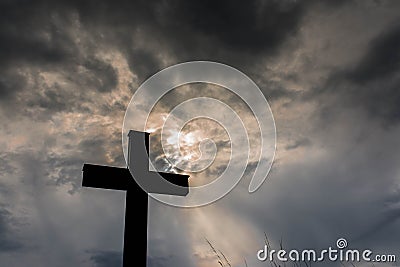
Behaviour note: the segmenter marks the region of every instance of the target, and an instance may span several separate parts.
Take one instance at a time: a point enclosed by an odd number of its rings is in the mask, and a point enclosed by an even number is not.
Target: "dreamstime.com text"
[[[369,249],[362,250],[354,249],[347,249],[348,245],[347,239],[339,238],[336,243],[336,248],[331,247],[319,251],[311,249],[301,250],[292,250],[288,251],[283,249],[275,250],[266,245],[262,249],[257,252],[257,256],[258,260],[263,261],[269,260],[271,262],[279,261],[284,262],[290,261],[295,262],[317,262],[330,261],[337,262],[335,261],[348,262],[359,262],[363,261],[367,262],[388,263],[392,263],[396,262],[396,255],[392,254],[375,254]]]

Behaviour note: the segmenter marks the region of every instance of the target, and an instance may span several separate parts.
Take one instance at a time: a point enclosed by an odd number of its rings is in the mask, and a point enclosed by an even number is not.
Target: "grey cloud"
[[[149,198],[149,214],[148,229],[152,229],[148,233],[148,261],[149,267],[170,266],[184,266],[193,267],[198,265],[193,260],[190,238],[191,233],[188,227],[189,210],[182,209],[162,204],[151,198]]]
[[[149,257],[148,260],[148,267],[162,267],[167,265],[168,263],[168,259],[167,257],[157,256],[159,257],[155,256],[153,257]]]
[[[399,208],[395,209],[392,208],[384,211],[380,213],[378,213],[379,219],[378,221],[373,224],[358,236],[355,239],[356,241],[361,242],[365,241],[371,238],[376,238],[377,235],[384,234],[384,235],[390,233],[392,226],[396,227],[398,225],[398,221],[400,217],[400,212]]]
[[[294,142],[287,145],[286,145],[285,149],[288,150],[296,149],[296,148],[300,147],[309,146],[311,145],[311,141],[307,138],[303,138],[299,139]]]
[[[22,243],[15,239],[15,236],[13,236],[14,231],[11,226],[16,223],[15,222],[16,218],[14,218],[12,214],[9,210],[4,207],[0,206],[0,253],[8,252],[13,251],[17,251],[23,248],[24,246]]]
[[[268,97],[268,101],[272,102],[279,99],[283,98],[294,99],[292,100],[298,99],[301,97],[301,93],[290,89],[292,89],[293,88],[288,88],[280,83],[278,82],[273,81],[269,80],[262,75],[266,75],[265,74],[261,72],[259,74],[256,70],[252,77],[264,94]],[[296,80],[296,78],[292,77],[291,78],[283,77],[285,81],[291,79]]]
[[[77,192],[81,189],[81,184],[82,168],[84,161],[83,159],[77,159],[74,157],[69,158],[65,157],[49,157],[45,159],[44,167],[51,171],[47,175],[49,176],[44,177],[48,185],[62,186],[66,185],[70,186],[69,193],[73,194]]]
[[[12,166],[10,161],[13,159],[10,159],[9,155],[7,155],[7,153],[2,152],[4,153],[0,153],[0,176],[3,176],[11,174],[15,171],[15,167]]]
[[[236,210],[242,218],[251,218],[261,237],[263,230],[268,233],[276,246],[280,245],[279,240],[283,237],[286,247],[295,248],[315,247],[319,248],[331,245],[340,237],[346,237],[352,247],[379,249],[396,254],[397,248],[396,241],[398,237],[397,228],[399,224],[398,199],[398,189],[397,162],[400,156],[398,150],[399,142],[392,139],[399,131],[398,126],[395,131],[374,130],[369,121],[359,118],[359,124],[349,123],[345,125],[341,119],[326,129],[327,133],[333,129],[341,127],[343,131],[343,135],[336,133],[326,135],[322,129],[318,136],[313,138],[313,147],[306,147],[307,151],[301,156],[297,158],[298,162],[289,164],[279,163],[262,188],[253,195],[238,197],[240,190],[246,190],[245,185],[235,191],[238,195],[230,196],[222,200],[221,205],[227,205],[232,206],[227,210]],[[329,147],[329,156],[317,159],[313,151],[324,146]],[[361,140],[358,137],[358,132],[372,131]],[[352,117],[352,113],[348,111],[347,116]]]
[[[77,187],[80,183],[82,162],[72,156],[59,158],[52,156],[47,157],[39,151],[32,153],[24,151],[23,154],[14,154],[12,159],[18,167],[16,173],[7,177],[9,184],[11,179],[18,186],[10,189],[17,191],[2,199],[16,211],[23,212],[24,217],[17,221],[10,212],[1,210],[0,215],[0,237],[2,253],[0,257],[0,262],[12,266],[94,266],[122,266],[117,262],[121,242],[122,232],[123,211],[124,204],[122,196],[116,192],[103,192],[99,191],[89,198],[91,192],[87,189],[83,195],[75,194],[68,196],[66,184],[74,183]],[[58,179],[59,188],[48,186],[52,179]],[[98,252],[88,257],[84,252],[88,250]],[[62,199],[58,194],[59,190],[64,191]],[[72,202],[62,200],[63,196],[69,198]],[[104,251],[110,251],[110,253],[101,253]],[[21,202],[21,198],[27,200]],[[112,254],[114,248],[116,252]],[[114,265],[104,265],[109,263]]]
[[[73,194],[79,191],[81,188],[82,167],[85,162],[99,164],[109,164],[117,166],[124,166],[124,160],[121,155],[116,155],[116,158],[110,163],[105,154],[112,152],[107,150],[112,148],[121,146],[119,140],[115,141],[107,141],[107,137],[103,136],[97,136],[90,139],[81,140],[75,147],[75,152],[69,155],[59,156],[47,156],[43,159],[43,163],[46,169],[50,170],[47,184],[58,186],[66,185],[70,186],[69,193]]]

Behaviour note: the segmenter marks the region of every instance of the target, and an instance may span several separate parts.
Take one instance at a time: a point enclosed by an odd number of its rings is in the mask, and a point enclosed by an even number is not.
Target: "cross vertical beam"
[[[149,133],[130,131],[129,134],[128,157],[128,168],[122,168],[89,164],[84,164],[83,169],[83,173],[82,186],[96,188],[126,191],[125,219],[124,234],[123,266],[128,267],[128,264],[135,263],[135,266],[147,266],[147,260],[148,219],[148,193],[153,193],[183,196],[187,195],[189,191],[188,175],[182,175],[167,173],[158,173],[149,171],[149,162],[148,158],[149,142]],[[134,224],[137,228],[132,228]]]
[[[136,186],[131,186],[126,193],[125,219],[124,234],[123,267],[132,266],[133,263],[138,266],[147,266],[147,253],[148,231],[148,196],[146,192]],[[137,247],[136,244],[140,244]]]

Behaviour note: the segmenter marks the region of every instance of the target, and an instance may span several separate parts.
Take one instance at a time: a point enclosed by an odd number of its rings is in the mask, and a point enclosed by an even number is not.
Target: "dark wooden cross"
[[[128,168],[122,168],[89,164],[84,164],[83,169],[83,173],[82,186],[87,187],[118,190],[126,191],[125,223],[124,236],[123,267],[134,266],[141,266],[145,267],[147,264],[147,249],[148,193],[167,194],[171,195],[184,196],[188,194],[189,190],[188,180],[189,176],[169,173],[158,173],[149,171],[149,161],[148,157],[149,145],[149,133],[134,131],[130,131],[128,135],[129,136],[128,155]]]

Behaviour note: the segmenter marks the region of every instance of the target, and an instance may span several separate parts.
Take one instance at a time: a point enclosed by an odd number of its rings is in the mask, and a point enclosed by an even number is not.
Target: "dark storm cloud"
[[[83,21],[92,24],[96,22],[106,25],[113,22],[112,26],[125,27],[132,25],[132,27],[139,26],[150,27],[143,29],[154,30],[153,34],[159,34],[158,38],[164,38],[175,44],[181,42],[185,47],[184,52],[193,52],[193,48],[198,51],[202,49],[202,44],[208,41],[220,44],[222,48],[214,47],[218,50],[230,48],[235,50],[256,52],[274,50],[288,35],[296,32],[299,23],[307,7],[313,1],[254,1],[245,3],[240,1],[171,1],[167,2],[161,1],[154,1],[150,3],[143,1],[119,1],[118,4],[104,2],[100,4],[87,1],[82,1],[72,6],[78,9]],[[203,41],[194,47],[190,47],[196,41]],[[118,38],[123,39],[126,32]],[[114,31],[118,32],[120,29],[116,27]],[[103,17],[107,12],[108,16]]]
[[[297,1],[255,1],[251,2],[233,1],[174,1],[167,7],[164,17],[170,27],[181,24],[187,26],[189,31],[194,34],[203,35],[212,40],[216,40],[219,45],[225,49],[230,49],[249,52],[273,51],[288,35],[296,32],[299,21],[302,16],[306,6],[305,2]],[[170,18],[178,18],[173,20]]]
[[[181,60],[200,59],[217,56],[220,60],[229,62],[236,52],[245,53],[252,57],[259,53],[269,53],[275,51],[287,37],[296,33],[303,15],[312,1],[255,1],[251,2],[231,1],[157,1],[149,3],[148,1],[105,1],[101,3],[90,1],[59,1],[55,3],[43,1],[27,1],[22,4],[17,2],[1,2],[2,11],[0,33],[0,54],[2,64],[14,64],[18,62],[28,62],[35,64],[63,63],[76,60],[80,56],[75,40],[66,32],[64,27],[71,23],[71,14],[76,13],[83,26],[91,30],[91,37],[98,41],[109,43],[125,52],[132,68],[145,78],[160,67],[159,59],[155,58],[155,52],[135,45],[139,40],[132,38],[132,34],[137,31],[144,32],[144,39],[170,51]],[[136,38],[142,38],[139,34]]]
[[[71,90],[95,89],[101,92],[109,92],[117,86],[116,71],[108,64],[98,59],[92,54],[99,45],[122,52],[125,56],[131,69],[139,77],[139,83],[164,66],[163,55],[168,54],[178,61],[210,59],[237,66],[252,75],[257,76],[257,70],[254,63],[260,56],[273,55],[289,37],[294,35],[298,32],[302,19],[314,1],[255,1],[251,2],[229,1],[216,2],[212,1],[155,1],[150,3],[146,1],[104,1],[100,3],[89,1],[28,1],[16,2],[8,1],[0,3],[1,16],[0,21],[0,69],[4,74],[0,81],[0,97],[6,98],[21,90],[30,90],[25,81],[27,77],[19,70],[26,66],[61,73],[76,85],[66,89],[58,83],[49,86],[42,95],[29,101],[30,106],[42,108],[50,112],[56,112],[67,109],[79,109],[84,112],[83,108],[75,104],[77,96],[71,97]],[[268,93],[278,98],[291,93],[281,88],[273,89],[268,83]],[[75,36],[81,30],[86,32],[84,36]],[[86,68],[84,72],[80,71],[79,67]],[[80,95],[81,100],[85,99],[85,95]]]
[[[397,123],[400,119],[400,49],[400,24],[397,23],[378,35],[369,42],[365,53],[354,66],[342,68],[334,72],[327,80],[326,86],[322,86],[323,89],[319,89],[317,95],[322,91],[330,96],[335,93],[335,97],[339,102],[334,102],[339,106],[354,106],[364,108],[366,112],[373,117],[381,119],[386,126],[392,122]],[[327,105],[325,114],[333,114]]]
[[[91,254],[90,259],[93,263],[95,267],[121,267],[122,265],[122,254],[121,252],[111,251],[90,251],[92,252],[88,252]]]
[[[43,4],[33,1],[24,1],[20,2],[16,1],[2,1],[0,5],[0,70],[16,74],[16,70],[25,64],[33,65],[48,66],[57,63],[65,63],[73,58],[76,53],[76,46],[71,37],[63,28],[68,21],[69,17],[51,17],[54,10]],[[12,91],[19,87],[18,84],[14,86],[1,87],[5,90]]]
[[[15,71],[9,70],[10,71],[5,71],[3,72],[1,77],[0,78],[0,101],[6,99],[11,96],[17,91],[21,90],[22,89],[26,86],[26,80],[24,76],[19,73]]]
[[[372,40],[370,47],[366,54],[357,65],[355,69],[347,74],[348,79],[356,84],[357,88],[354,97],[364,104],[368,110],[372,114],[380,116],[389,121],[396,122],[400,121],[400,48],[400,24],[396,24],[395,26]]]
[[[91,59],[84,63],[84,65],[88,70],[92,72],[91,83],[100,92],[108,92],[113,90],[117,84],[117,75],[115,71],[112,66],[103,62],[99,60],[93,59]]]
[[[52,113],[67,109],[77,108],[77,91],[82,90],[83,86],[87,90],[96,90],[100,92],[109,92],[116,88],[117,82],[117,74],[111,65],[98,59],[91,53],[83,50],[79,39],[76,35],[79,30],[79,19],[75,8],[62,3],[38,1],[7,2],[0,3],[0,70],[2,74],[0,81],[0,99],[6,101],[17,101],[12,98],[17,92],[30,90],[39,91],[44,88],[43,94],[32,94],[36,97],[26,100],[21,98],[15,107],[27,105],[31,107],[44,109]],[[51,85],[45,85],[40,73],[44,71],[62,74],[68,82],[76,85],[65,89],[58,81]],[[85,45],[85,49],[89,50],[97,45],[93,35],[94,42],[88,41]],[[26,83],[30,74],[31,84]],[[8,111],[14,107],[7,106]]]
[[[43,108],[46,112],[50,112],[52,113],[64,110],[69,107],[73,106],[73,100],[68,98],[69,92],[65,90],[63,90],[61,86],[57,83],[51,86],[47,86],[41,83],[37,84],[45,89],[43,93],[36,96],[28,100],[26,104],[28,107],[39,108]]]
[[[52,22],[49,10],[44,9],[45,6],[39,6],[35,5],[34,1],[28,1],[23,4],[16,2],[0,3],[1,10],[0,29],[0,47],[1,65],[12,65],[16,63],[26,62],[39,63],[45,64],[65,61],[72,53],[75,47],[71,39]]]
[[[239,65],[250,63],[258,55],[271,54],[279,49],[280,45],[297,32],[302,18],[313,1],[289,1],[261,1],[245,2],[235,1],[151,1],[128,1],[108,2],[104,1],[100,4],[92,1],[72,1],[58,2],[58,6],[66,6],[68,11],[76,12],[83,27],[89,30],[92,38],[101,43],[106,43],[124,53],[133,72],[138,75],[140,82],[164,66],[161,57],[164,51],[174,57],[179,61],[212,59],[230,64]],[[59,12],[60,8],[54,10]]]
[[[354,70],[348,73],[348,77],[353,81],[360,84],[364,84],[376,80],[390,78],[390,76],[398,73],[400,68],[400,22],[394,26],[381,34],[371,41],[369,49],[365,55],[358,63]]]

